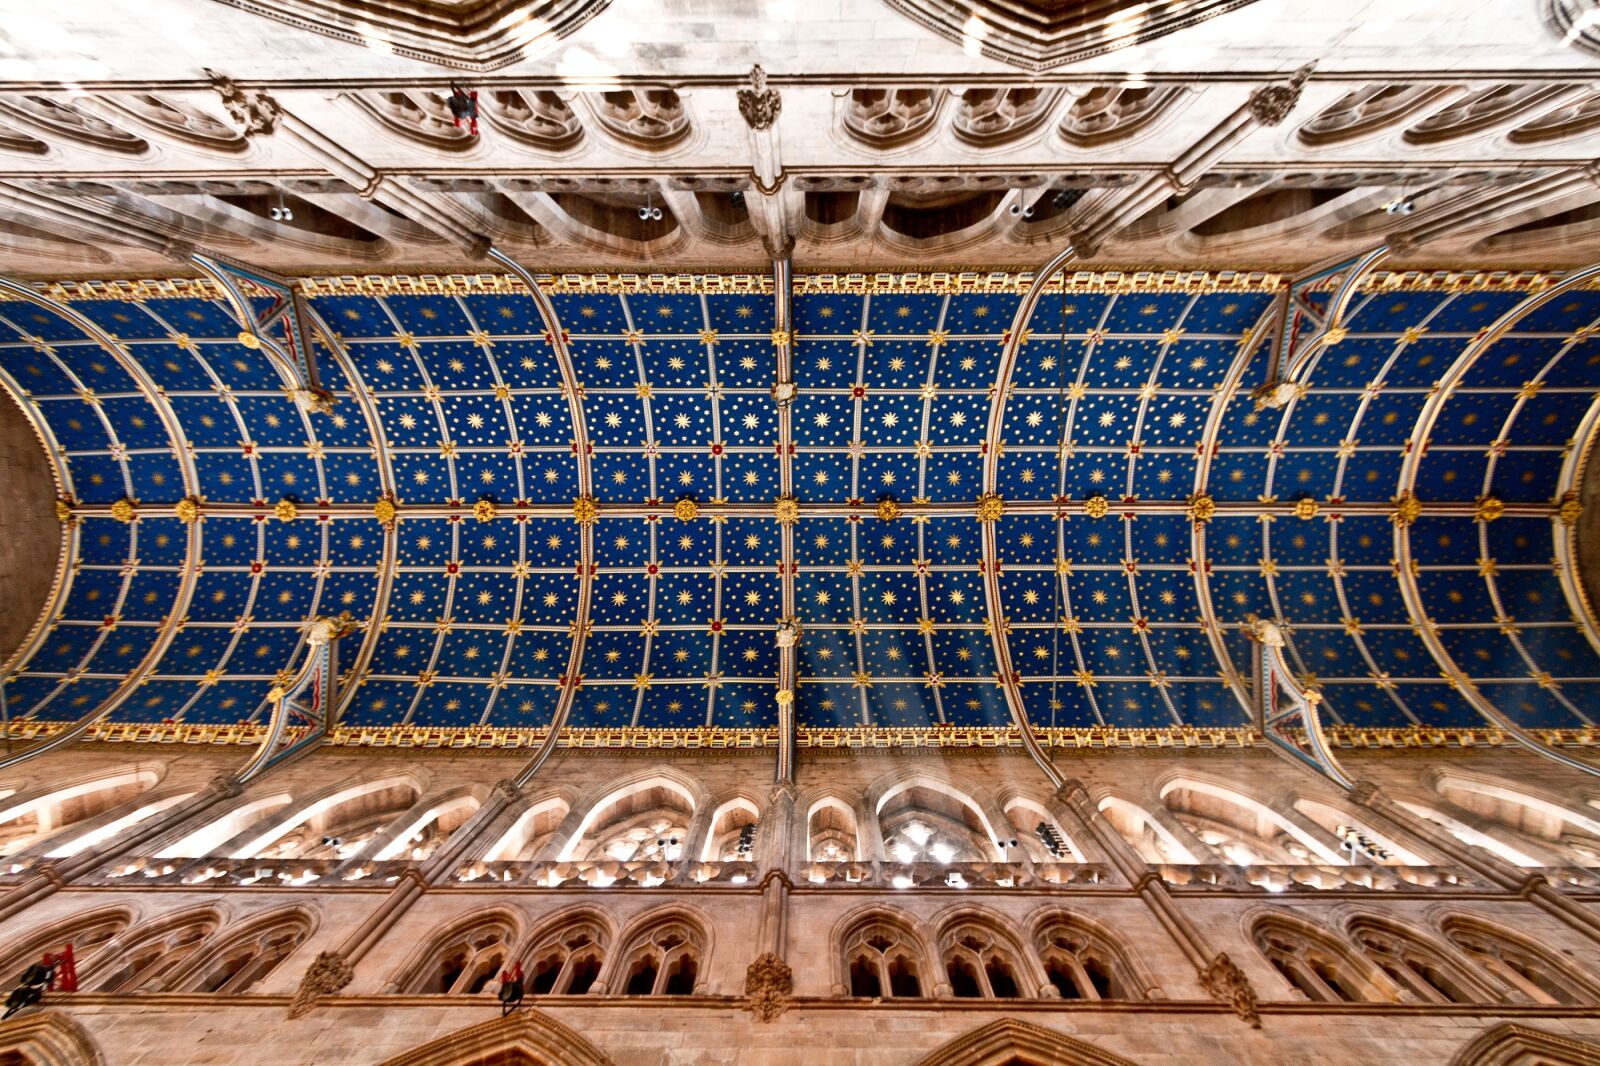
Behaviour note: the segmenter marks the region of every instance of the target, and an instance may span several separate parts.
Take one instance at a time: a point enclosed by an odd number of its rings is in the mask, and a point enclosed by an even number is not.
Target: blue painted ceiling
[[[1263,357],[1223,388],[1273,292],[1244,286],[1218,292],[1085,289],[1044,297],[1006,400],[998,488],[1008,502],[1096,496],[1180,501],[1196,490],[1205,428],[1217,424],[1207,489],[1221,502],[1310,496],[1326,502],[1318,519],[1219,517],[1204,529],[1210,592],[1232,666],[1249,662],[1237,624],[1250,612],[1289,623],[1291,666],[1325,692],[1331,722],[1376,727],[1483,725],[1414,631],[1395,578],[1395,528],[1384,515],[1331,517],[1328,498],[1388,502],[1429,389],[1475,334],[1523,298],[1522,292],[1379,287],[1356,297],[1345,339],[1317,356],[1305,395],[1280,411],[1250,401]],[[865,518],[803,517],[794,530],[800,622],[798,717],[802,728],[1007,726],[979,567],[981,526],[966,513],[884,523],[869,514],[878,497],[970,504],[977,497],[997,356],[1019,298],[1015,292],[821,291],[803,281],[795,298],[794,488],[803,502],[866,500]],[[200,298],[78,299],[72,305],[118,338],[161,389],[181,423],[206,501],[373,504],[388,463],[402,505],[484,499],[570,504],[579,491],[562,376],[530,299],[517,293],[390,293],[316,297],[317,311],[341,334],[349,366],[323,351],[322,374],[340,398],[332,415],[306,414],[286,394],[262,352],[242,347],[225,304]],[[1191,526],[1183,514],[1093,518],[1008,513],[997,526],[1009,644],[1030,717],[1038,726],[1243,726],[1249,721],[1201,624]],[[67,721],[96,708],[151,646],[179,588],[190,528],[171,515],[183,478],[158,410],[104,348],[49,310],[0,303],[0,367],[29,395],[67,453],[71,493],[83,503],[140,500],[138,522],[84,518],[62,616],[39,651],[5,687],[10,715]],[[779,495],[773,295],[706,283],[682,292],[606,284],[552,295],[581,382],[596,494],[602,502],[692,499],[769,504]],[[665,509],[660,519],[602,517],[597,526],[592,621],[570,728],[772,728],[782,537],[770,516],[679,522]],[[567,668],[579,585],[579,527],[570,519],[467,519],[404,518],[397,527],[399,564],[369,670],[344,721],[348,726],[546,726]],[[367,514],[328,522],[205,518],[201,573],[182,631],[113,720],[220,724],[263,720],[265,690],[291,660],[304,618],[346,610],[363,621],[373,613],[385,530]],[[1515,720],[1538,727],[1584,726],[1599,694],[1596,656],[1575,624],[1554,567],[1550,519],[1423,516],[1409,532],[1425,604],[1454,660]],[[1600,383],[1600,292],[1578,291],[1541,309],[1485,354],[1444,407],[1418,475],[1423,501],[1552,501],[1564,454]],[[372,425],[353,391],[371,395]]]

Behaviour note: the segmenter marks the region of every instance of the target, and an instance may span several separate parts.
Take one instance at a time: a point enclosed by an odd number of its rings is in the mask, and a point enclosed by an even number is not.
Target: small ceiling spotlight
[[[729,193],[729,199],[732,206],[736,208],[744,208],[746,205],[745,194],[739,190],[734,190]]]
[[[1412,214],[1415,209],[1415,202],[1408,197],[1398,197],[1383,204],[1384,213],[1391,215],[1404,216]]]
[[[661,209],[653,206],[647,195],[646,203],[639,208],[637,213],[639,218],[643,221],[659,221],[663,218],[663,213]]]
[[[1023,195],[1019,194],[1018,200],[1012,203],[1008,210],[1010,215],[1014,217],[1020,217],[1024,219],[1031,219],[1034,215],[1034,206],[1025,204]]]
[[[273,221],[286,222],[293,220],[293,213],[284,201],[281,191],[279,191],[277,204],[269,209],[269,216]]]

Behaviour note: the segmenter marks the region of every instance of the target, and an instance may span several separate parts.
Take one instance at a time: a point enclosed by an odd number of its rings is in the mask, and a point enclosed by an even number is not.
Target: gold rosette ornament
[[[498,514],[497,508],[493,501],[486,499],[480,499],[473,505],[473,516],[479,523],[486,523],[492,521]]]
[[[681,521],[688,522],[694,520],[699,514],[699,507],[695,500],[689,497],[683,497],[676,501],[673,508],[673,515]]]
[[[70,525],[74,520],[71,499],[64,497],[58,497],[54,505],[56,517],[59,523]]]
[[[975,507],[975,516],[981,523],[993,523],[1004,515],[1004,499],[999,493],[985,493],[978,498]]]
[[[1319,504],[1314,498],[1306,497],[1295,502],[1294,513],[1297,518],[1304,520],[1314,519],[1319,514]]]
[[[1582,514],[1583,506],[1576,492],[1569,491],[1563,495],[1556,513],[1560,521],[1565,525],[1570,527],[1576,525]]]
[[[398,518],[398,506],[392,498],[386,497],[380,497],[373,505],[373,516],[383,525],[392,525]]]
[[[1407,491],[1394,499],[1395,510],[1390,517],[1394,524],[1402,528],[1410,527],[1422,514],[1422,502],[1412,493]]]
[[[1084,513],[1092,518],[1103,518],[1109,513],[1110,507],[1109,501],[1103,496],[1094,496],[1087,499],[1084,504]]]
[[[885,498],[878,502],[875,509],[876,516],[882,521],[891,521],[902,513],[902,509],[899,503],[891,498]]]
[[[777,690],[775,697],[777,703],[782,706],[787,706],[792,704],[794,700],[794,694],[791,689],[785,688]]]
[[[1491,522],[1503,515],[1505,508],[1504,502],[1496,496],[1486,495],[1476,500],[1474,514],[1475,519],[1482,522]]]
[[[285,498],[279,501],[274,508],[274,515],[280,521],[286,523],[294,521],[299,515],[298,507],[292,500]]]
[[[200,518],[200,508],[198,500],[191,496],[178,500],[174,507],[174,513],[178,519],[187,524],[192,524]]]
[[[261,348],[261,340],[256,334],[247,330],[238,333],[236,338],[239,344],[247,349],[255,350]]]
[[[798,499],[793,494],[780,496],[774,503],[774,516],[780,524],[789,525],[797,521],[799,514]]]
[[[1210,495],[1205,493],[1196,493],[1189,498],[1187,506],[1187,514],[1195,523],[1203,524],[1215,517],[1216,505],[1214,498]]]
[[[599,512],[597,500],[592,496],[580,496],[573,502],[573,518],[581,525],[592,524],[596,519]]]
[[[130,523],[136,518],[135,502],[127,497],[117,500],[111,504],[109,512],[111,517],[119,522]]]

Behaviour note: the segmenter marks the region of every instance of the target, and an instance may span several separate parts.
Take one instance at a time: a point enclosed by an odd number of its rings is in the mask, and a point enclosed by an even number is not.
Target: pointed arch
[[[133,927],[118,936],[96,955],[93,966],[79,968],[80,987],[91,991],[113,993],[167,991],[178,974],[186,968],[191,960],[203,952],[224,923],[221,912],[215,907],[206,906],[168,914]]]
[[[704,994],[712,947],[711,930],[715,925],[698,911],[680,903],[647,911],[631,921],[617,940],[622,946],[603,969],[601,979],[612,995],[683,995]]]
[[[1505,1022],[1488,1029],[1463,1048],[1451,1061],[1450,1066],[1586,1066],[1600,1060],[1600,1045],[1514,1023]]]
[[[224,929],[216,938],[216,943],[206,945],[198,962],[187,967],[168,982],[176,991],[227,994],[238,994],[250,991],[290,957],[310,936],[316,925],[315,915],[305,907],[291,906],[255,916]]]
[[[1584,810],[1582,798],[1575,803],[1564,802],[1559,796],[1520,782],[1514,783],[1489,775],[1449,769],[1432,771],[1428,776],[1432,790],[1453,806],[1555,852],[1580,865],[1591,865],[1600,860],[1600,815],[1592,815]]]
[[[261,832],[240,843],[230,852],[233,858],[256,858],[269,848],[296,852],[293,857],[305,858],[316,850],[317,842],[311,834],[342,835],[348,830],[374,834],[382,828],[371,824],[376,820],[384,824],[403,815],[421,796],[422,784],[413,773],[390,774],[328,790],[312,800],[293,805],[291,814],[272,823]]]
[[[753,853],[754,835],[763,819],[759,802],[740,792],[726,798],[712,809],[707,825],[707,830],[699,858],[701,862],[724,861],[736,861],[724,858],[731,853],[747,862]],[[751,831],[742,835],[747,826]]]
[[[921,931],[900,914],[886,908],[870,905],[851,912],[836,923],[830,942],[836,946],[833,955],[835,995],[863,998],[922,998],[931,996],[938,968]]]
[[[483,853],[483,862],[508,861],[531,861],[551,842],[560,826],[572,809],[569,795],[559,792],[529,801],[511,825]]]
[[[870,813],[877,819],[881,835],[892,856],[903,862],[915,861],[907,852],[922,852],[927,840],[907,840],[901,831],[909,824],[932,820],[935,824],[922,829],[941,831],[950,856],[934,856],[940,861],[1005,861],[999,842],[1004,839],[999,826],[1010,827],[1003,818],[991,817],[992,803],[983,802],[971,792],[939,777],[915,769],[896,773],[874,785],[867,793]],[[900,855],[894,854],[897,837],[903,846]]]
[[[1035,914],[1029,922],[1031,943],[1041,961],[1050,985],[1062,999],[1153,999],[1161,996],[1159,984],[1120,934],[1086,915],[1055,906],[1047,906]]]
[[[839,862],[859,861],[863,855],[855,809],[843,799],[830,794],[817,797],[806,810],[806,860],[810,862],[826,861]]]
[[[615,930],[610,918],[600,909],[584,903],[562,910],[544,920],[529,933],[516,955],[524,968],[527,992],[531,995],[600,993],[605,990],[598,980],[616,943]]]
[[[25,1066],[105,1066],[106,1061],[97,1043],[83,1026],[63,1012],[51,1009],[16,1017],[0,1023],[0,1053],[9,1059],[14,1055]]]
[[[1491,983],[1477,977],[1473,967],[1423,933],[1386,916],[1362,912],[1344,922],[1345,928],[1354,945],[1415,1000],[1431,1003],[1493,1003],[1505,998]]]
[[[1162,784],[1158,794],[1168,809],[1205,843],[1220,850],[1229,859],[1241,865],[1276,862],[1290,864],[1315,860],[1343,866],[1347,859],[1326,844],[1278,814],[1273,805],[1253,797],[1235,785],[1219,783],[1193,773],[1181,773]],[[1245,839],[1229,840],[1237,835]],[[1248,855],[1251,850],[1261,854]]]
[[[13,793],[0,802],[0,855],[10,855],[54,836],[70,826],[126,806],[156,786],[164,775],[164,766],[139,764],[108,773],[98,772],[69,783]]]
[[[943,912],[936,921],[938,949],[946,979],[956,998],[1027,999],[1039,997],[1047,983],[1036,961],[1009,929],[1012,924],[1007,918],[976,905],[965,905]]]
[[[1143,861],[1152,864],[1197,864],[1200,860],[1146,809],[1137,802],[1111,793],[1097,800],[1097,809],[1107,821],[1135,850]]]
[[[683,816],[682,837],[675,853],[663,848],[662,857],[671,861],[681,856],[682,844],[687,842],[688,823],[705,802],[703,790],[678,774],[658,769],[618,783],[589,804],[582,819],[561,847],[557,861],[568,862],[578,860],[580,850],[606,847],[610,841],[598,838],[607,830],[626,830],[630,823],[645,818],[655,810],[665,808]]]
[[[8,947],[0,958],[0,980],[11,979],[28,965],[39,960],[46,953],[59,954],[68,943],[72,945],[77,966],[82,967],[93,961],[99,950],[117,938],[134,922],[134,910],[123,905],[82,912],[56,923],[42,932]]]
[[[953,1040],[917,1062],[915,1066],[1139,1066],[1131,1060],[1044,1027],[1010,1018],[1004,1018],[987,1024]]]
[[[521,1064],[544,1066],[614,1066],[613,1061],[587,1039],[550,1016],[536,1009],[524,1007],[511,1015],[481,1023],[446,1035],[410,1051],[384,1061],[378,1066],[486,1066],[490,1063]]]
[[[507,907],[491,906],[453,919],[433,933],[403,962],[391,987],[408,994],[470,995],[485,991],[491,981],[495,981],[511,956],[513,945],[518,941],[522,923],[521,914]]]
[[[1506,986],[1514,1001],[1558,1005],[1592,1005],[1600,1002],[1600,983],[1533,939],[1473,915],[1457,914],[1444,917],[1438,925],[1446,940]]]
[[[1336,934],[1310,921],[1281,912],[1264,913],[1250,925],[1251,939],[1257,949],[1290,987],[1298,991],[1309,1001],[1329,1003],[1352,1002],[1391,1002],[1396,998],[1392,984],[1375,965],[1353,951]]]

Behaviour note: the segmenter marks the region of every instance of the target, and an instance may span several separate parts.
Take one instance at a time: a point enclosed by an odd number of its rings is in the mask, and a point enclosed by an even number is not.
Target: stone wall
[[[8,394],[0,403],[0,661],[4,660],[26,637],[43,608],[55,578],[61,544],[60,526],[53,511],[57,492],[46,455],[30,423]]]

